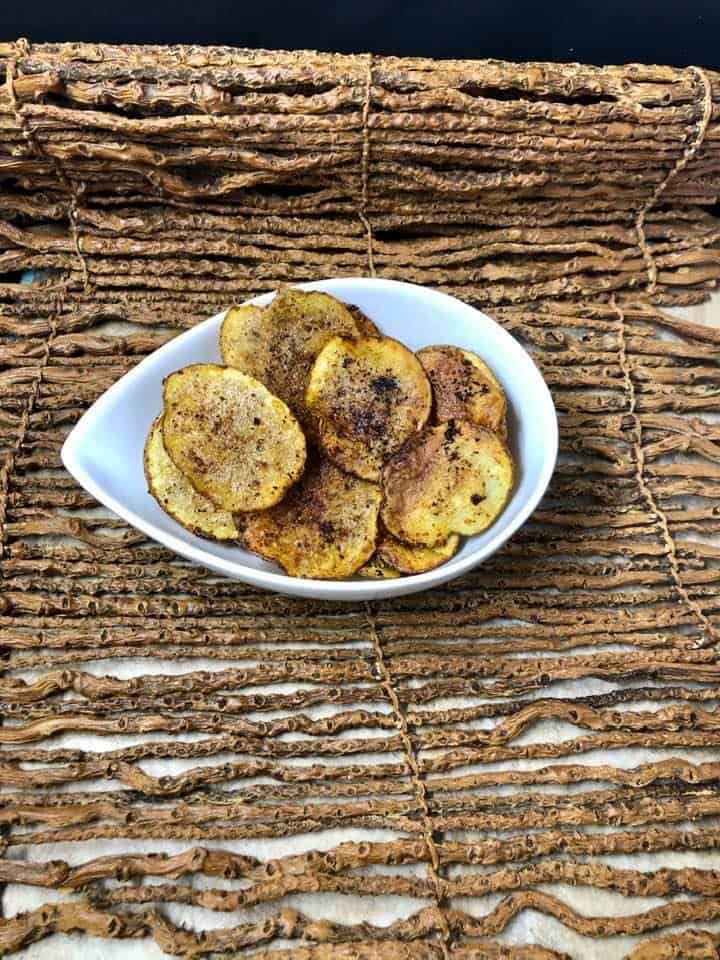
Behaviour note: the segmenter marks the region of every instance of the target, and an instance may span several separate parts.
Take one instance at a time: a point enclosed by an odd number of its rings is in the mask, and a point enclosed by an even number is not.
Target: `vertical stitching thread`
[[[674,177],[693,159],[703,143],[712,115],[712,88],[706,73],[699,67],[692,66],[687,69],[699,82],[702,93],[702,112],[697,124],[694,137],[686,146],[682,154],[674,166],[656,187],[649,199],[645,202],[636,215],[635,225],[639,247],[645,263],[648,276],[647,294],[653,294],[657,286],[657,268],[654,256],[649,247],[645,233],[645,218]]]
[[[407,722],[389,673],[385,659],[374,615],[369,604],[365,604],[365,609],[377,664],[381,674],[383,686],[393,707],[396,725],[405,750],[407,761],[412,773],[411,778],[417,799],[422,811],[423,835],[429,858],[428,871],[434,890],[441,930],[443,956],[448,960],[451,936],[450,929],[442,905],[445,895],[440,870],[439,856],[433,836],[426,789],[408,731]]]
[[[91,282],[88,264],[81,247],[81,238],[79,226],[78,199],[86,187],[84,183],[78,185],[67,175],[63,166],[59,159],[48,153],[35,131],[29,124],[22,105],[18,101],[14,85],[17,64],[16,60],[12,59],[7,63],[6,86],[14,115],[24,137],[37,154],[47,159],[51,164],[59,181],[68,193],[68,215],[71,235],[76,254],[80,262],[83,279],[83,285],[86,291],[91,287]],[[16,42],[23,54],[30,53],[28,40],[22,39]]]
[[[617,329],[619,340],[619,360],[629,404],[628,413],[632,419],[633,445],[635,460],[635,479],[650,511],[655,517],[660,526],[671,574],[678,592],[688,608],[700,620],[706,640],[700,645],[705,645],[715,640],[715,628],[700,606],[689,594],[681,579],[674,538],[671,533],[666,515],[657,502],[645,479],[645,464],[641,421],[636,411],[637,397],[628,359],[625,332],[625,314],[613,295],[610,302],[618,317]]]
[[[362,114],[362,143],[361,166],[361,203],[359,213],[359,217],[366,231],[369,269],[370,275],[374,277],[376,273],[374,261],[373,238],[373,232],[371,224],[367,215],[369,187],[370,151],[369,119],[372,89],[372,72],[373,56],[370,52],[367,56],[366,86]]]

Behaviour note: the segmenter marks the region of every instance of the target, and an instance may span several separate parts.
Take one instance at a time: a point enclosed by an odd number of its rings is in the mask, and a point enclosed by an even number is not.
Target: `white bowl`
[[[96,499],[140,531],[179,554],[219,573],[252,585],[290,595],[344,601],[358,601],[403,595],[431,588],[463,574],[497,551],[530,515],[542,497],[553,472],[558,446],[557,418],[550,394],[530,356],[508,333],[486,315],[452,297],[416,285],[380,279],[353,278],[321,281],[299,285],[306,289],[321,289],[361,308],[384,332],[415,350],[431,344],[452,344],[475,351],[490,365],[506,391],[509,409],[509,442],[517,466],[516,481],[510,501],[495,523],[481,534],[467,538],[453,559],[430,572],[391,580],[367,580],[356,578],[336,582],[288,577],[278,567],[238,547],[195,537],[162,511],[147,489],[143,469],[143,447],[150,425],[162,408],[162,379],[170,373],[191,363],[220,361],[218,337],[224,311],[165,344],[113,385],[82,417],[65,442],[61,456],[66,468]],[[266,294],[248,302],[266,304],[274,294]]]

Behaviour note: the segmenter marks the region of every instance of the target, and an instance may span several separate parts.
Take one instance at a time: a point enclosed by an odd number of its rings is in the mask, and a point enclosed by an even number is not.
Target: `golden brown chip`
[[[339,334],[352,337],[358,335],[358,328],[352,315],[345,305],[335,298],[323,292],[289,289],[278,293],[270,306],[272,331],[271,358],[268,371],[268,386],[287,403],[308,431],[314,434],[314,424],[306,409],[305,393],[311,369],[318,354],[332,336]]]
[[[269,392],[260,382],[236,369],[210,364],[195,364],[169,375],[164,382],[164,413],[162,423],[163,442],[170,458],[198,492],[209,498],[218,507],[231,512],[263,509],[276,504],[302,473],[306,456],[305,438],[297,422],[283,402]]]
[[[385,564],[376,552],[357,572],[358,576],[368,579],[392,579],[399,578],[401,575],[397,570]]]
[[[156,418],[147,437],[144,452],[144,468],[149,491],[156,499],[165,512],[187,529],[197,535],[218,540],[238,540],[239,532],[231,514],[218,508],[207,498],[198,493],[186,477],[181,473],[167,454],[162,440],[161,418]]]
[[[346,305],[334,297],[323,292],[287,288],[278,292],[271,304],[265,308],[249,305],[233,308],[228,312],[221,328],[220,345],[223,362],[255,377],[286,403],[311,435],[315,435],[315,424],[306,407],[305,392],[310,371],[318,353],[333,335],[352,337],[378,334],[377,327],[357,307]]]
[[[400,573],[411,574],[417,574],[431,570],[439,566],[448,560],[457,552],[460,542],[460,537],[456,534],[452,534],[443,542],[433,547],[429,547],[405,543],[387,532],[379,539],[375,555],[381,562]]]
[[[343,303],[326,293],[289,288],[279,292],[266,310],[263,318],[261,335],[264,340],[254,375],[287,404],[306,429],[313,433],[313,423],[307,412],[305,401],[305,391],[311,369],[317,355],[330,338],[337,334],[353,337],[358,335],[358,328],[352,314]],[[249,333],[243,342],[243,347],[251,345],[254,326],[248,322]]]
[[[220,349],[223,363],[239,370],[265,383],[272,347],[272,341],[267,308],[254,305],[244,305],[229,309],[222,323],[220,334]]]
[[[506,400],[502,387],[486,363],[474,353],[454,346],[431,346],[418,351],[417,356],[425,370],[432,386],[434,399],[433,422],[443,423],[453,419],[464,419],[497,433],[504,438],[507,434],[506,419]]]
[[[374,552],[381,493],[379,486],[344,473],[325,459],[309,461],[303,478],[276,507],[249,516],[244,533],[244,541],[248,548],[277,563],[291,576],[330,579],[349,577],[365,564]]]
[[[345,470],[365,479],[378,481],[384,463],[404,442],[422,429],[429,415],[431,402],[430,385],[419,361],[404,345],[390,338],[361,338],[354,340],[335,336],[322,349],[312,369],[306,393],[307,406],[318,421],[320,445],[328,457]]]
[[[382,333],[375,323],[358,307],[352,304],[347,304],[347,308],[354,318],[359,335],[366,337],[381,337]]]
[[[507,449],[497,435],[466,421],[452,419],[446,423],[427,429],[421,436],[405,445],[386,466],[383,472],[384,501],[382,516],[385,526],[396,537],[409,543],[435,546],[445,541],[452,533],[469,534],[479,533],[491,524],[505,506],[513,484],[513,464]]]

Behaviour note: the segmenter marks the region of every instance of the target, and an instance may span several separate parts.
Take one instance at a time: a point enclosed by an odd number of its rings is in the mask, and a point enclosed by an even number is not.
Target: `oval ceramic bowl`
[[[475,351],[490,365],[506,391],[509,409],[509,442],[517,467],[514,491],[504,511],[486,532],[465,539],[454,559],[429,572],[392,580],[350,579],[336,582],[288,577],[276,566],[239,547],[206,540],[191,534],[165,513],[147,491],[143,467],[143,447],[149,427],[162,408],[162,380],[168,374],[191,363],[220,361],[218,337],[224,311],[165,344],[117,382],[84,414],[67,439],[62,450],[62,462],[75,479],[100,502],[142,532],[177,553],[216,572],[258,587],[292,595],[332,600],[355,601],[397,596],[431,588],[463,574],[494,553],[525,522],[540,500],[552,476],[558,445],[557,419],[549,391],[529,355],[505,330],[484,314],[454,298],[419,286],[381,279],[331,279],[299,286],[323,290],[360,307],[384,332],[415,350],[431,344],[452,344]],[[249,302],[265,304],[274,296],[268,293]]]

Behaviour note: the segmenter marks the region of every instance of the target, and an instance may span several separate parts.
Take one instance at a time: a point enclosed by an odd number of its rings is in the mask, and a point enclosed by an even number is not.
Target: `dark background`
[[[34,42],[68,40],[147,43],[207,43],[279,49],[309,48],[334,51],[443,57],[491,57],[514,60],[574,60],[591,63],[652,62],[682,66],[692,63],[720,70],[720,0],[556,0],[541,3],[516,0],[344,0],[334,3],[311,0],[295,3],[278,0],[145,0],[5,0],[0,0],[0,40],[25,36]]]

